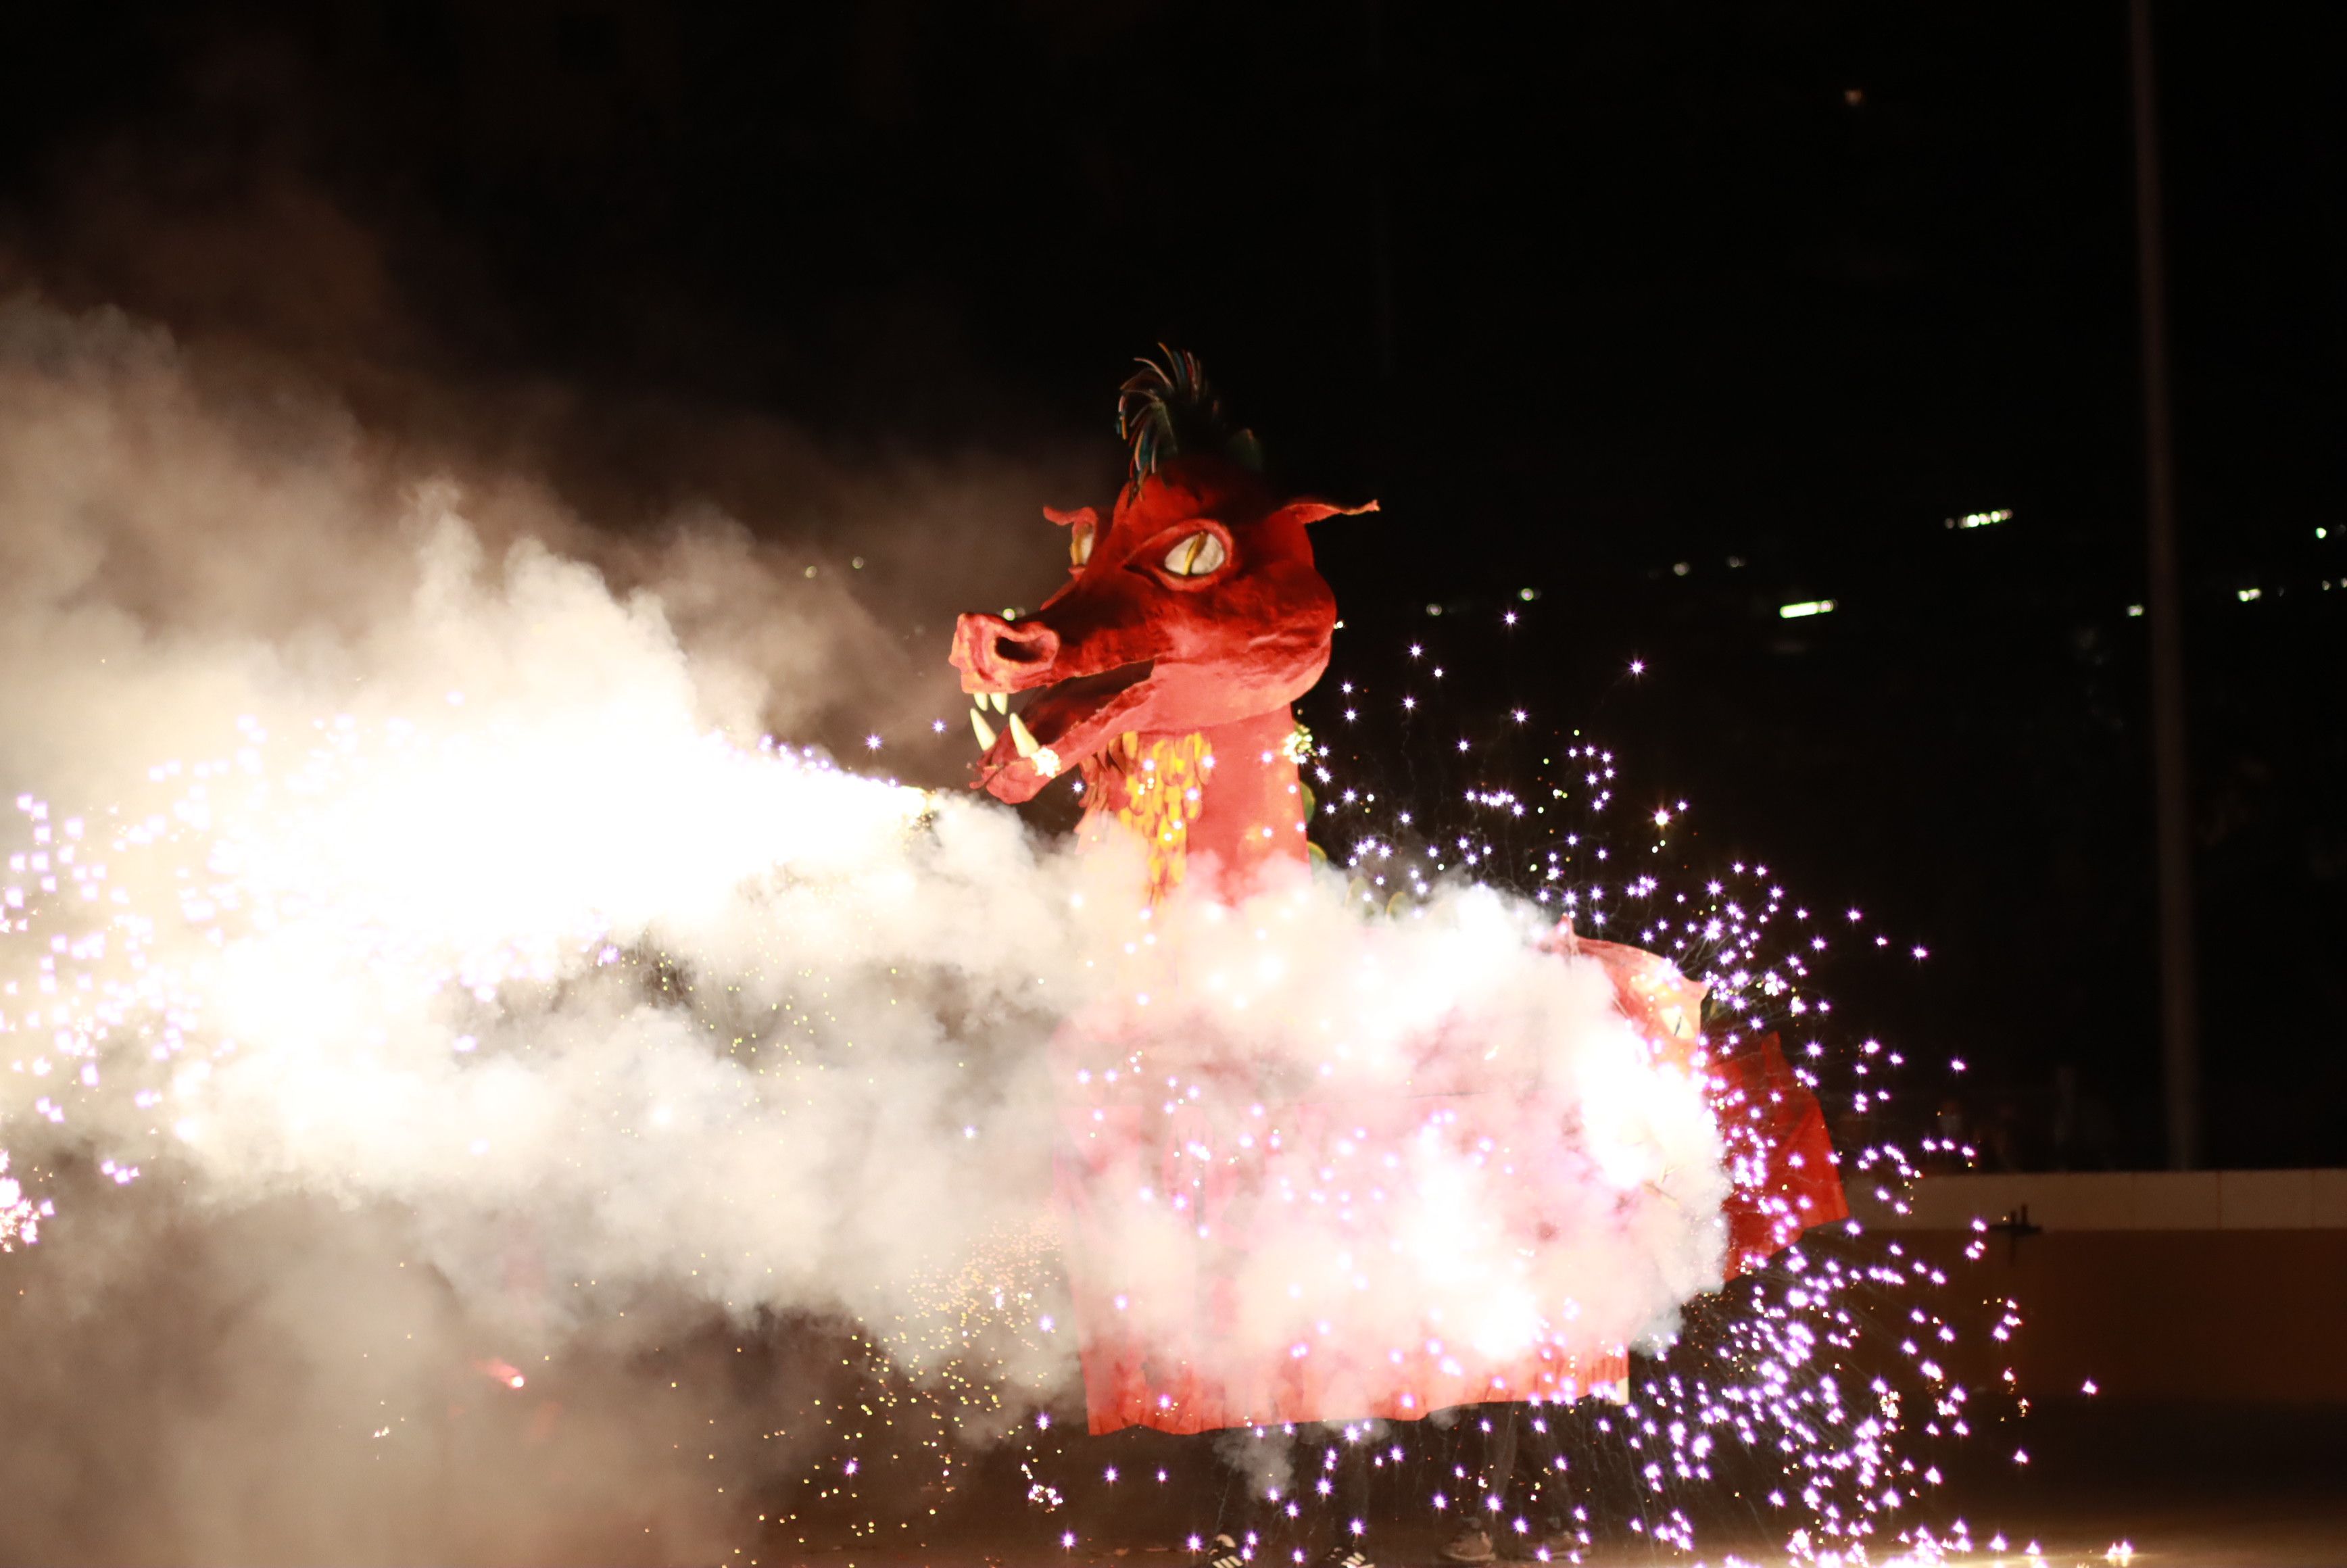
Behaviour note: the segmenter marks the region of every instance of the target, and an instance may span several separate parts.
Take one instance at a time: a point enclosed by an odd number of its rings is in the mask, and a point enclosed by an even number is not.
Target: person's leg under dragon
[[[1328,1568],[1375,1568],[1367,1540],[1371,1502],[1370,1479],[1379,1457],[1373,1428],[1346,1428],[1338,1451],[1334,1489],[1339,1505],[1333,1545],[1324,1554]]]
[[[1506,1496],[1516,1466],[1522,1406],[1512,1402],[1471,1407],[1459,1427],[1452,1473],[1460,1480],[1461,1494],[1458,1500],[1462,1522],[1459,1531],[1443,1547],[1441,1554],[1447,1562],[1467,1564],[1491,1563],[1499,1554],[1500,1532],[1505,1529]],[[1467,1469],[1471,1453],[1474,1458],[1474,1470]]]

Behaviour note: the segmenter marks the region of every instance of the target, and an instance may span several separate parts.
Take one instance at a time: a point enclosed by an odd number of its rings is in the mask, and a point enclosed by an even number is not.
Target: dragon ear
[[[1317,499],[1292,500],[1264,518],[1266,523],[1289,521],[1308,525],[1333,516],[1363,514],[1378,510],[1378,503],[1374,499],[1357,506],[1348,507]]]
[[[1099,525],[1098,514],[1093,507],[1087,506],[1071,509],[1063,509],[1046,507],[1041,510],[1048,521],[1064,527],[1081,525],[1097,529]]]

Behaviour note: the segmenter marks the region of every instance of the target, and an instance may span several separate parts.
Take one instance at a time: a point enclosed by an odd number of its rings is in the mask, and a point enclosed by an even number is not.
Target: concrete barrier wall
[[[1974,1216],[1993,1223],[2026,1205],[2031,1225],[2058,1231],[2347,1230],[2347,1169],[2280,1171],[2004,1173],[1969,1173],[1925,1177],[1911,1194],[1885,1202],[1862,1184],[1851,1184],[1852,1213],[1870,1227],[1905,1230],[1968,1230]]]
[[[1955,1288],[2017,1302],[2025,1323],[2010,1346],[1973,1345],[1967,1362],[1983,1354],[2014,1368],[2024,1393],[2069,1396],[2092,1380],[2104,1399],[2347,1405],[2347,1170],[2270,1172],[1968,1174],[1928,1177],[1899,1206],[1853,1190],[1853,1213],[1869,1230],[1896,1232],[1901,1245],[1941,1262]],[[1965,1261],[1976,1218],[1991,1225],[1981,1258]],[[2025,1206],[2028,1228],[2001,1224]]]

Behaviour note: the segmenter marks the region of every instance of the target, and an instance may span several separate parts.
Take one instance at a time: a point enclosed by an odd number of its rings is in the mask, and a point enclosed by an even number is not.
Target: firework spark
[[[1185,1126],[1174,1170],[1111,1172],[1121,1205],[1102,1296],[1161,1337],[1178,1276],[1238,1223],[1209,1201],[1210,1173],[1241,1163],[1273,1213],[1233,1266],[1232,1377],[1289,1353],[1340,1383],[1376,1363],[1640,1348],[1625,1386],[1534,1390],[1520,1466],[1488,1487],[1449,1427],[1407,1419],[1244,1434],[1282,1477],[1266,1532],[1471,1512],[1559,1562],[1625,1540],[1686,1546],[1730,1477],[1796,1556],[1933,1551],[1932,1445],[1974,1430],[1992,1393],[1960,1381],[1936,1266],[1870,1237],[1816,1236],[1723,1293],[1718,1193],[1750,1175],[1751,1143],[1711,1113],[1696,1074],[1624,1027],[1589,977],[1537,945],[1557,918],[1643,946],[1712,988],[1707,1047],[1782,1034],[1800,1078],[1870,1124],[1899,1089],[1900,1051],[1844,1030],[1818,975],[1845,948],[1924,954],[1857,917],[1816,918],[1761,865],[1688,866],[1688,803],[1634,787],[1612,747],[1575,735],[1510,776],[1501,757],[1541,730],[1522,709],[1489,726],[1445,722],[1430,748],[1478,773],[1441,798],[1315,766],[1332,872],[1244,911],[1133,907],[1134,867],[1039,845],[1009,813],[850,773],[807,749],[760,738],[680,645],[654,598],[620,600],[579,564],[532,545],[495,564],[444,504],[420,528],[411,598],[354,639],[332,683],[178,649],[195,675],[90,676],[115,645],[41,621],[25,644],[73,642],[75,657],[15,697],[108,744],[34,758],[0,845],[0,1249],[55,1242],[47,1173],[69,1157],[125,1187],[169,1177],[224,1205],[290,1191],[403,1205],[426,1217],[430,1261],[510,1339],[457,1364],[467,1389],[538,1393],[546,1348],[657,1285],[743,1322],[791,1311],[849,1320],[854,1404],[806,1419],[820,1450],[781,1522],[826,1517],[869,1542],[886,1488],[913,1486],[938,1518],[974,1485],[973,1446],[1008,1444],[1051,1542],[1082,1534],[1092,1499],[1153,1493],[1138,1461],[1117,1481],[1067,1413],[1081,1340],[1049,1161],[1069,1118],[1129,1113]],[[1417,1117],[1304,1115],[1473,1069],[1527,1085],[1512,1120],[1449,1143]],[[1348,682],[1353,713],[1430,711],[1466,667],[1421,641],[1386,682]],[[1561,1240],[1493,1173],[1563,1141],[1538,1132],[1574,1110]],[[1913,1162],[1873,1135],[1849,1146],[1842,1175],[1896,1202]],[[1377,1512],[1356,1511],[1339,1477],[1357,1458],[1376,1480]],[[357,1430],[391,1447],[415,1429],[367,1411]],[[162,749],[123,770],[126,734]]]

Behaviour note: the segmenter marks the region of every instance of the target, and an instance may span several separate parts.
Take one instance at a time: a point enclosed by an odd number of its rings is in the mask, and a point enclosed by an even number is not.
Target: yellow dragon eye
[[[1220,568],[1227,559],[1227,550],[1220,538],[1211,531],[1200,530],[1178,542],[1163,559],[1164,569],[1176,576],[1192,577],[1206,575]]]
[[[1088,563],[1093,546],[1095,530],[1091,525],[1079,523],[1071,529],[1070,542],[1070,554],[1072,568],[1080,569]]]

